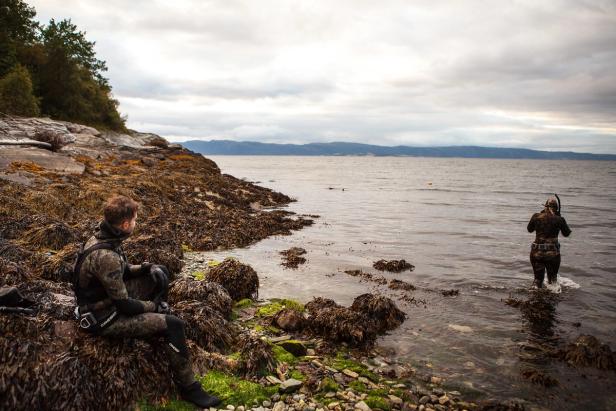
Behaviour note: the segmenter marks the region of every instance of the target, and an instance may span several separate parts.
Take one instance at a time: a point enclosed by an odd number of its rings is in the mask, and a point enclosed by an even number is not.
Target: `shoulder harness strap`
[[[75,292],[77,293],[79,278],[81,267],[86,257],[93,252],[97,250],[104,249],[110,250],[116,252],[115,247],[112,243],[108,242],[101,242],[95,244],[88,248],[84,250],[85,243],[81,245],[73,270],[72,281]]]

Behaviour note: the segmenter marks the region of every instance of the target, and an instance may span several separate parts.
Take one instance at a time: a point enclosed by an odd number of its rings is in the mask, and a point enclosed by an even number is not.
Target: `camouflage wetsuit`
[[[534,273],[535,283],[540,289],[543,285],[543,282],[546,270],[548,275],[548,282],[551,283],[556,281],[561,260],[560,251],[560,245],[558,241],[558,235],[560,231],[566,238],[571,234],[571,230],[568,226],[564,218],[550,210],[548,206],[542,212],[533,214],[527,228],[529,232],[536,232],[535,242],[531,245],[530,258]]]
[[[129,236],[103,221],[94,236],[85,243],[84,250],[101,242],[112,243],[114,250],[98,249],[86,255],[79,270],[77,294],[81,313],[92,312],[100,324],[104,324],[107,319],[113,317],[97,334],[109,337],[131,337],[142,338],[154,336],[164,336],[166,349],[175,381],[179,386],[188,386],[195,381],[194,374],[186,345],[183,321],[172,315],[156,313],[157,305],[152,299],[162,290],[157,290],[157,284],[149,275],[149,267],[144,265],[129,265],[122,249],[121,242]]]

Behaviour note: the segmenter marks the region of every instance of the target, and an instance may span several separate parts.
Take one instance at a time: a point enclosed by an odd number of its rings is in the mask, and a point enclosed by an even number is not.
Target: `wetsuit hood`
[[[545,205],[544,203],[545,211],[549,211],[550,209],[553,213],[557,213],[559,210],[559,205],[555,197],[551,197],[547,199]]]
[[[104,219],[99,225],[94,235],[98,240],[116,241],[120,243],[125,240],[130,236],[130,233],[127,233],[117,228],[110,224]]]

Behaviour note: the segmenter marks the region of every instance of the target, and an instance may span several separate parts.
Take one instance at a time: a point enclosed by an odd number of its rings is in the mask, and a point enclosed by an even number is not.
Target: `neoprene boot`
[[[209,395],[202,389],[201,385],[197,380],[195,382],[189,385],[184,387],[180,386],[179,389],[180,395],[183,400],[190,402],[201,408],[207,408],[214,407],[222,401],[215,396]]]

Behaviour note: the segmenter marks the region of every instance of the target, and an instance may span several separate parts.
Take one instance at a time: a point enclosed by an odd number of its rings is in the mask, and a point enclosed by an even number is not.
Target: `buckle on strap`
[[[91,312],[86,312],[88,313],[81,314],[80,317],[79,326],[84,329],[89,329],[97,324],[97,321],[95,317]]]

